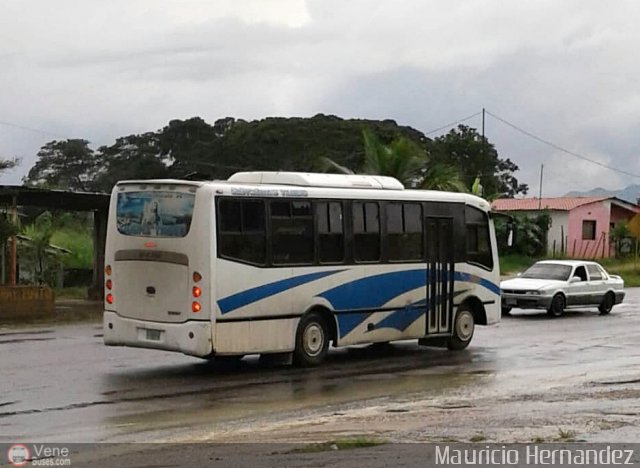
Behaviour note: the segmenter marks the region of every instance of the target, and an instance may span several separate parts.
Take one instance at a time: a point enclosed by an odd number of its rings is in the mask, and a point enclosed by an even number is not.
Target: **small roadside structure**
[[[89,290],[89,298],[94,299],[102,299],[104,292],[104,257],[107,217],[110,195],[102,193],[88,193],[46,189],[31,187],[6,185],[0,187],[0,206],[3,206],[10,219],[15,222],[17,219],[18,207],[38,207],[50,210],[71,211],[89,211],[93,213],[93,278],[92,285]],[[6,287],[16,286],[17,282],[17,252],[19,241],[18,237],[13,235],[8,243],[6,257],[4,264],[6,279]]]
[[[628,221],[640,212],[640,206],[615,197],[577,197],[498,199],[492,202],[492,210],[509,214],[520,213],[531,216],[547,212],[551,218],[551,225],[547,234],[547,248],[549,254],[566,256],[576,258],[606,258],[614,254],[610,239],[610,231],[618,221]]]

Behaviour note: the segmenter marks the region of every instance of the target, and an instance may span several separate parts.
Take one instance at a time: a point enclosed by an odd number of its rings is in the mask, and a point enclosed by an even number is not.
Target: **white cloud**
[[[171,119],[199,115],[211,122],[225,115],[248,119],[270,116],[309,116],[322,111],[347,117],[390,119],[426,131],[485,108],[566,148],[637,173],[640,140],[634,127],[640,111],[640,65],[633,58],[640,43],[640,4],[631,0],[617,2],[614,8],[602,1],[439,1],[409,0],[390,2],[319,0],[138,0],[86,1],[4,0],[0,24],[0,121],[40,128],[59,134],[90,139],[96,145],[109,143],[118,136],[160,128]],[[551,195],[598,185],[613,187],[638,181],[577,160],[563,176],[561,159],[553,149],[529,139],[494,120],[487,119],[487,135],[504,157],[509,157],[521,167],[519,177],[536,191],[540,163],[548,167],[544,191]],[[0,177],[0,183],[17,182],[33,162],[38,148],[53,137],[0,126],[0,156],[23,156],[23,167]],[[468,124],[480,127],[479,118]]]

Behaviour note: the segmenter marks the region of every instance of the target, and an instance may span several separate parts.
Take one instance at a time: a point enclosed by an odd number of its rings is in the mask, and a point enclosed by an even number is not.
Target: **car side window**
[[[597,267],[599,270],[602,276],[602,278],[606,280],[609,279],[608,274],[599,264]]]
[[[587,265],[587,268],[589,275],[591,281],[595,281],[602,280],[603,276],[598,266],[596,265]]]
[[[587,281],[587,274],[586,270],[584,266],[580,266],[576,268],[573,276],[575,277],[579,277],[582,281]]]

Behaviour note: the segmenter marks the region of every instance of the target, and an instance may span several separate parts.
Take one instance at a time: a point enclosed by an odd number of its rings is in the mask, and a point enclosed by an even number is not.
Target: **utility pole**
[[[482,108],[482,140],[481,153],[481,157],[484,157],[485,149],[485,108]]]
[[[540,175],[539,198],[539,204],[538,208],[540,211],[541,207],[542,190],[543,176],[543,170],[544,166],[545,165],[541,164]]]

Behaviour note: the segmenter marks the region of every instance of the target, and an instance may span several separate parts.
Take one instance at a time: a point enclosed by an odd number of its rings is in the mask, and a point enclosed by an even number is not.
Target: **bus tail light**
[[[200,302],[194,301],[192,303],[192,312],[196,313],[200,312],[201,308]]]
[[[110,293],[106,295],[105,299],[108,304],[113,304],[113,295]]]
[[[111,279],[107,279],[105,283],[106,288],[109,290],[113,289],[112,288],[112,281]]]
[[[202,279],[201,273],[195,272],[193,274],[193,281],[197,283],[198,282]]]
[[[194,286],[192,290],[192,294],[194,298],[196,298],[200,297],[202,292],[200,287],[196,286]]]
[[[105,270],[106,275],[110,276],[112,273],[112,267],[110,265],[106,265]]]

